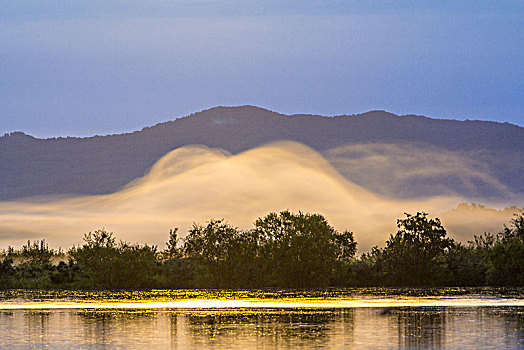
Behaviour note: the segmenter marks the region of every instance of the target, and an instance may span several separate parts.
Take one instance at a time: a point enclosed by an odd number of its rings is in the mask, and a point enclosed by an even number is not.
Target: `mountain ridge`
[[[127,132],[87,136],[68,136],[46,137],[45,138],[37,137],[20,130],[4,133],[4,135],[0,136],[0,140],[11,137],[28,137],[39,140],[74,139],[86,139],[102,137],[132,135],[145,130],[173,123],[177,121],[210,112],[214,112],[221,109],[228,110],[249,108],[271,113],[283,117],[315,117],[328,119],[349,118],[360,118],[379,115],[381,116],[385,115],[400,118],[409,118],[440,121],[467,123],[494,124],[492,125],[516,127],[520,129],[524,129],[524,127],[513,123],[483,120],[468,119],[462,120],[451,118],[438,118],[415,114],[398,115],[384,110],[371,110],[366,112],[355,114],[346,114],[327,116],[329,115],[309,114],[300,113],[298,114],[284,114],[261,107],[250,105],[244,105],[240,106],[218,106],[209,108],[170,120],[162,122],[149,126],[145,126],[139,130]]]
[[[392,113],[377,110],[355,115],[344,115],[331,117],[303,114],[287,115],[253,106],[225,107],[218,106],[166,122],[160,123],[129,133],[84,137],[64,137],[41,139],[17,131],[0,137],[0,200],[14,199],[29,196],[68,194],[100,194],[114,192],[134,179],[144,175],[156,161],[173,149],[191,144],[201,144],[214,148],[222,148],[234,154],[274,141],[288,140],[303,143],[322,153],[330,149],[346,145],[365,144],[408,144],[416,148],[430,148],[461,154],[487,164],[494,176],[514,192],[524,195],[524,158],[521,151],[524,147],[524,128],[507,123],[437,119],[413,115],[398,116]]]

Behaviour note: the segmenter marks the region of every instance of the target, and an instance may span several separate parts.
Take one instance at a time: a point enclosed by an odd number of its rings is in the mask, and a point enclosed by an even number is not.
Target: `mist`
[[[0,247],[20,246],[28,240],[46,239],[52,247],[67,247],[82,243],[83,234],[101,228],[112,231],[118,239],[132,242],[154,244],[164,249],[171,228],[178,227],[183,237],[194,221],[202,223],[212,218],[223,218],[238,228],[250,229],[255,219],[270,212],[285,210],[322,213],[336,229],[354,231],[361,253],[375,245],[383,245],[389,234],[396,232],[396,219],[402,217],[404,212],[427,211],[432,217],[442,215],[441,219],[451,236],[464,242],[485,231],[498,232],[504,223],[508,223],[516,209],[497,210],[489,208],[490,203],[484,203],[487,207],[457,206],[468,199],[454,195],[428,196],[412,199],[395,199],[382,193],[378,194],[351,181],[351,173],[346,167],[362,168],[363,163],[345,163],[347,175],[343,177],[322,155],[302,144],[290,142],[278,142],[233,155],[225,151],[196,145],[176,149],[159,160],[145,176],[132,182],[118,192],[106,195],[59,198],[34,198],[0,203]],[[432,170],[425,167],[425,173]]]
[[[484,160],[476,159],[474,150],[470,153],[453,151],[427,145],[372,143],[365,144],[354,144],[337,147],[321,152],[324,156],[343,176],[373,192],[387,197],[402,198],[427,197],[444,195],[449,196],[463,196],[471,201],[492,201],[504,199],[508,203],[519,202],[519,198],[492,174],[492,167]]]

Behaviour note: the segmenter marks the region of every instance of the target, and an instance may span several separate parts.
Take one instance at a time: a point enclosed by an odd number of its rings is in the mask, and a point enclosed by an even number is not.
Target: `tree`
[[[177,231],[178,233],[178,228],[174,228],[176,229],[171,229],[169,235],[169,239],[167,243],[167,250],[165,251],[164,258],[169,260],[170,259],[177,259],[181,258],[182,254],[181,250],[178,246],[179,239],[178,238]]]
[[[383,250],[374,245],[370,251],[361,255],[359,259],[353,259],[349,266],[347,274],[347,284],[353,286],[383,286],[385,283],[385,274],[383,266]]]
[[[511,227],[507,227],[505,224],[503,231],[499,235],[499,236],[503,242],[511,240],[513,238],[517,239],[524,243],[524,212],[519,214],[514,214],[514,218],[511,221]]]
[[[430,219],[425,212],[417,212],[416,216],[406,213],[406,218],[397,220],[397,225],[399,229],[395,235],[390,235],[382,254],[383,264],[388,282],[395,285],[433,285],[442,283],[445,269],[445,254],[454,244],[453,240],[446,237],[447,233],[438,218]]]
[[[504,226],[503,231],[498,235],[499,239],[493,247],[489,255],[491,266],[488,275],[488,283],[493,285],[516,286],[524,286],[524,213],[514,214],[515,218],[511,220],[511,227]]]
[[[21,255],[24,261],[28,264],[34,266],[45,266],[50,265],[51,259],[56,253],[51,249],[49,249],[48,245],[44,239],[40,241],[34,241],[32,244],[29,240],[26,245],[22,246]]]
[[[343,261],[353,258],[356,248],[352,232],[346,231],[340,234],[331,226],[323,216],[319,214],[300,213],[296,214],[284,210],[281,214],[271,213],[264,217],[256,220],[255,225],[255,231],[263,245],[262,250],[263,257],[266,262],[266,271],[270,284],[285,287],[318,287],[328,285],[333,273],[333,268],[338,260]]]
[[[524,243],[516,237],[513,237],[501,242],[496,243],[493,248],[490,255],[491,268],[489,269],[488,282],[491,285],[506,286],[524,286]]]
[[[180,240],[178,237],[178,228],[170,229],[167,245],[167,249],[160,254],[161,260],[159,263],[160,267],[155,276],[155,285],[161,288],[186,288],[193,287],[194,267],[190,260],[183,255],[183,247],[179,247],[178,244]]]
[[[249,284],[250,278],[249,269],[252,268],[258,255],[256,243],[250,239],[250,234],[242,231],[230,225],[223,220],[211,220],[205,226],[194,223],[185,239],[183,248],[184,254],[193,261],[197,269],[197,285],[201,287],[237,287]],[[250,244],[256,244],[252,248]]]
[[[83,286],[107,289],[140,288],[145,288],[150,287],[155,272],[157,251],[156,247],[147,245],[141,246],[124,242],[116,244],[112,233],[103,229],[84,235],[84,245],[80,247],[74,247],[68,252],[80,269]]]
[[[478,250],[471,246],[466,246],[460,243],[458,243],[451,247],[446,256],[446,262],[449,275],[446,281],[449,284],[455,286],[483,286],[486,282],[486,274],[488,269],[487,262],[479,252]]]
[[[13,265],[13,260],[9,257],[4,257],[4,258],[0,263],[0,289],[4,289],[11,288],[12,286],[12,280],[15,274],[15,269]]]
[[[353,233],[347,230],[341,233],[334,231],[333,239],[336,249],[335,258],[330,279],[330,285],[334,285],[338,286],[347,285],[352,278],[353,266],[355,262],[355,257],[357,246],[357,242],[355,241]]]
[[[102,229],[84,235],[84,245],[80,247],[74,247],[69,250],[69,254],[80,268],[82,278],[87,286],[95,286],[98,288],[113,288],[112,280],[114,275],[112,262],[116,259],[117,251],[115,245],[115,240],[112,233]]]

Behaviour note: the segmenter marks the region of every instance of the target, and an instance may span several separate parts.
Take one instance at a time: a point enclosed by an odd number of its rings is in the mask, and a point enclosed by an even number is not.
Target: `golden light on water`
[[[0,302],[0,310],[31,309],[201,309],[205,310],[214,309],[277,309],[319,308],[323,309],[354,308],[421,307],[475,307],[524,306],[524,299],[479,296],[413,297],[396,296],[392,297],[364,297],[360,296],[355,298],[341,299],[286,298],[282,299],[201,299],[167,300],[158,301],[150,300],[116,301],[76,301],[60,300],[38,301],[27,301],[18,299]]]
[[[256,291],[210,290],[96,291],[51,291],[9,290],[0,292],[0,337],[3,347],[16,349],[34,347],[63,348],[97,348],[102,345],[109,348],[144,349],[149,348],[214,349],[225,348],[229,349],[364,348],[375,348],[377,343],[389,348],[520,348],[524,341],[521,329],[524,311],[523,289],[473,288],[419,289],[385,288],[356,288],[343,290],[272,290]],[[24,346],[18,346],[22,338]]]

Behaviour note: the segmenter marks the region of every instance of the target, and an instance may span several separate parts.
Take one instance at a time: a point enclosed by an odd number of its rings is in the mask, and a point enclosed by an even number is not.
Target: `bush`
[[[153,286],[152,282],[156,267],[156,247],[145,245],[141,247],[137,245],[133,245],[123,242],[116,244],[113,234],[102,229],[85,235],[85,244],[80,247],[74,247],[68,253],[79,267],[79,286],[89,288],[115,289],[148,288]]]

